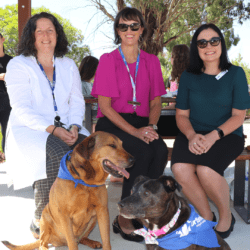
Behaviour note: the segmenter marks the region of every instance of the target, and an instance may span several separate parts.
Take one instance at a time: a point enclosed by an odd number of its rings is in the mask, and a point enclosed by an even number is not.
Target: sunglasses
[[[141,25],[140,23],[133,23],[130,25],[125,24],[121,23],[122,24],[118,24],[117,27],[121,32],[125,32],[129,29],[127,28],[130,27],[131,31],[138,31]]]
[[[197,45],[199,48],[203,48],[202,49],[207,47],[208,43],[208,42],[213,46],[218,46],[220,44],[221,38],[219,37],[214,37],[212,38],[208,41],[204,39],[199,40],[197,41]]]

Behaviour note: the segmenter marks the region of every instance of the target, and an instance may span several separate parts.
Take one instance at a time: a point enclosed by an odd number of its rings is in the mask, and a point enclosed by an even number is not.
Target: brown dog
[[[129,173],[124,169],[133,165],[134,161],[133,157],[123,149],[121,140],[111,134],[103,132],[97,132],[88,137],[75,147],[71,155],[71,159],[67,159],[65,167],[74,178],[78,180],[82,180],[89,185],[98,185],[98,187],[91,187],[80,184],[75,184],[74,181],[62,179],[57,177],[50,191],[50,195],[49,202],[43,211],[40,223],[40,238],[36,242],[21,246],[15,246],[4,240],[3,244],[10,249],[21,250],[29,250],[39,248],[41,250],[48,250],[48,244],[55,246],[68,246],[70,250],[78,250],[78,243],[83,244],[95,249],[99,249],[103,247],[104,250],[111,250],[110,239],[110,232],[107,190],[105,185],[105,181],[109,173],[116,177],[120,177],[124,176],[129,179]],[[88,236],[98,222],[102,243],[88,239]],[[60,166],[59,174],[63,167]]]
[[[186,200],[179,196],[175,192],[176,189],[180,191],[181,187],[171,176],[162,176],[158,179],[149,179],[148,177],[140,176],[136,178],[135,183],[132,189],[132,194],[118,203],[120,213],[123,217],[131,219],[138,219],[148,230],[142,229],[134,232],[145,237],[147,246],[147,250],[181,249],[190,250],[206,250],[210,249],[219,250],[229,250],[231,249],[227,243],[217,234],[213,231],[212,227],[215,223],[207,221],[207,222],[194,211],[193,207],[189,206]],[[210,248],[206,246],[207,242],[210,242]],[[191,244],[195,241],[198,244]]]

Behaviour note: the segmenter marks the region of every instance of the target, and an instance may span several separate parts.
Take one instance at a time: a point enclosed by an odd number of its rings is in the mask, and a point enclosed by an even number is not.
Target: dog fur
[[[40,223],[40,238],[36,242],[21,246],[15,246],[6,241],[2,243],[10,249],[17,250],[29,250],[39,248],[39,250],[48,250],[48,244],[55,246],[68,246],[69,250],[77,250],[80,243],[94,249],[98,249],[111,250],[107,190],[105,184],[106,179],[109,173],[117,177],[121,177],[121,174],[129,175],[124,169],[132,166],[134,162],[134,158],[122,148],[122,140],[111,134],[103,132],[96,132],[84,140],[76,146],[71,155],[71,159],[66,161],[67,168],[75,179],[81,179],[86,183],[90,185],[101,185],[97,187],[89,187],[79,184],[75,189],[75,184],[73,181],[56,178],[50,192],[49,202],[43,211]],[[88,236],[95,226],[98,220],[102,243],[88,239]]]
[[[126,218],[139,220],[145,227],[151,230],[155,227],[160,228],[168,224],[176,212],[179,206],[179,201],[181,204],[181,211],[178,219],[176,223],[167,234],[169,234],[184,224],[189,218],[191,210],[186,200],[176,194],[176,190],[181,190],[180,185],[170,176],[162,176],[158,179],[153,180],[143,176],[139,176],[135,181],[135,183],[132,189],[132,194],[118,203],[119,210],[121,215]],[[231,249],[227,243],[216,233],[220,247],[214,248],[207,248],[202,246],[194,245],[189,246],[184,250],[206,250],[210,249],[219,250],[229,250]],[[161,247],[154,244],[147,244],[147,250],[165,250]],[[163,236],[159,236],[160,239]]]

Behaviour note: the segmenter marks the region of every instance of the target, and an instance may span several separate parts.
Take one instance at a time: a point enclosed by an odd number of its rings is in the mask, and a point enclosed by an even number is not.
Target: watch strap
[[[217,131],[220,138],[224,137],[224,133],[220,128],[216,128]]]

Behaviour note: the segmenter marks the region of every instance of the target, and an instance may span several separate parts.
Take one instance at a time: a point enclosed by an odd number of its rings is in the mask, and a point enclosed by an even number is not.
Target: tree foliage
[[[142,44],[142,49],[157,56],[159,52],[163,52],[164,47],[171,51],[172,47],[177,43],[181,43],[190,44],[191,36],[194,32],[201,24],[211,22],[216,24],[221,29],[225,36],[226,44],[228,49],[233,45],[237,44],[239,40],[239,37],[235,36],[233,28],[233,21],[237,19],[241,23],[250,17],[250,3],[244,4],[244,0],[116,0],[117,10],[109,3],[109,9],[107,8],[108,4],[107,0],[87,0],[105,15],[105,23],[108,20],[114,21],[115,16],[117,12],[126,6],[130,6],[135,7],[141,11],[146,21],[148,28],[148,35],[147,40]]]
[[[68,19],[66,19],[55,13],[50,12],[48,8],[42,7],[39,8],[32,8],[31,14],[33,15],[44,11],[52,14],[56,17],[63,27],[69,43],[69,52],[66,56],[70,57],[75,61],[78,66],[84,56],[90,55],[90,51],[88,46],[83,45],[84,37],[81,33],[81,30],[74,28]],[[6,39],[4,45],[5,49],[5,53],[15,57],[16,53],[16,50],[18,42],[18,4],[14,5],[9,5],[4,8],[0,8],[0,23],[1,21],[0,31]]]
[[[232,64],[234,64],[234,65],[242,67],[246,75],[249,86],[250,86],[250,65],[244,62],[243,59],[242,55],[240,54],[238,54],[238,57],[233,60],[232,59]]]

